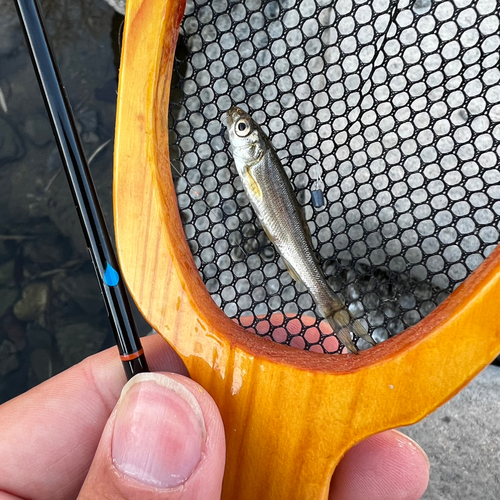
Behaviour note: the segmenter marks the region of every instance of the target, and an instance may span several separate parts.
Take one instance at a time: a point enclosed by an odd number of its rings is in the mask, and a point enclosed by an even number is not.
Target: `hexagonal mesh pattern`
[[[234,104],[248,111],[270,137],[290,177],[310,227],[316,251],[331,287],[344,298],[354,316],[360,318],[379,342],[418,322],[454,290],[491,252],[498,241],[500,218],[500,125],[499,14],[496,0],[474,0],[393,2],[389,0],[351,1],[301,0],[264,1],[188,0],[176,55],[169,115],[172,167],[185,234],[199,270],[214,301],[230,316],[255,333],[300,348],[326,353],[339,352],[339,345],[327,323],[317,318],[312,298],[303,286],[294,282],[259,224],[237,176],[224,134],[223,115]],[[326,204],[318,210],[311,205],[311,192],[321,186]]]

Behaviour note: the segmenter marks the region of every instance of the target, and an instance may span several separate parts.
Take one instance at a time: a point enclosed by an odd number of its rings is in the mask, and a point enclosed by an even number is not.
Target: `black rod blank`
[[[123,281],[119,273],[117,261],[103,217],[87,163],[76,127],[72,111],[54,56],[50,47],[44,24],[42,11],[38,0],[16,0],[16,5],[26,38],[33,64],[53,129],[56,140],[95,270],[124,368],[128,379],[135,374],[149,370],[133,318]]]

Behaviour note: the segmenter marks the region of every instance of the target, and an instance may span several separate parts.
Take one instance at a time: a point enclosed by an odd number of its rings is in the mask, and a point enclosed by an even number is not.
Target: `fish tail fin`
[[[338,312],[326,317],[327,322],[329,323],[338,339],[349,351],[355,354],[358,354],[358,349],[352,339],[349,328],[346,326],[340,326],[339,321],[334,318],[339,316],[340,310]]]
[[[351,337],[351,333],[364,340],[372,345],[376,344],[374,340],[359,320],[353,318],[349,312],[338,298],[332,298],[332,305],[326,313],[324,314],[325,318],[332,328],[335,334],[342,344],[343,344],[353,353],[357,354],[358,350]]]

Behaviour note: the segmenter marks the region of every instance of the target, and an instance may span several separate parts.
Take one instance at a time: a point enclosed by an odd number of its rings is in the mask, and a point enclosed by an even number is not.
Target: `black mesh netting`
[[[418,322],[454,290],[491,252],[499,238],[500,208],[500,132],[499,7],[496,0],[412,1],[291,0],[273,1],[188,0],[176,54],[169,119],[172,167],[185,234],[197,266],[214,300],[228,316],[257,333],[282,343],[319,352],[338,352],[339,346],[327,323],[316,318],[314,303],[305,288],[293,281],[254,215],[235,170],[224,133],[224,114],[233,104],[247,110],[270,137],[290,177],[309,224],[317,253],[331,287],[344,298],[351,312],[363,322],[378,342]],[[314,189],[323,191],[326,205],[318,209],[312,207],[311,194]]]

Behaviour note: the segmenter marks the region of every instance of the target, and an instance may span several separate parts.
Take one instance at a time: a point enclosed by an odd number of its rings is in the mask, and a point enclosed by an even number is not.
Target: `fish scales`
[[[269,139],[247,113],[236,107],[230,109],[227,114],[227,125],[236,167],[244,188],[255,211],[266,233],[279,252],[292,277],[304,284],[312,296],[321,313],[332,327],[340,341],[353,352],[358,352],[351,338],[350,332],[373,344],[373,340],[361,323],[352,317],[340,299],[329,286],[320,267],[315,255],[308,226],[287,175]]]
[[[270,239],[296,275],[309,290],[317,302],[322,303],[328,301],[328,287],[307,236],[309,231],[307,224],[302,215],[301,210],[284,169],[274,149],[268,149],[261,161],[252,167],[253,178],[261,188],[262,198],[252,196],[251,202],[258,216]]]

